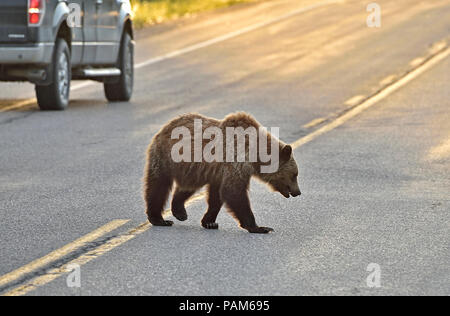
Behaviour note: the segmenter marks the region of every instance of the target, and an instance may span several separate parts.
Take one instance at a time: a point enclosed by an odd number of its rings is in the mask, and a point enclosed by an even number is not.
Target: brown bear
[[[252,212],[248,195],[250,180],[254,177],[266,183],[287,198],[301,194],[298,184],[298,168],[292,152],[292,147],[283,143],[265,129],[249,114],[240,112],[228,115],[224,120],[218,120],[197,114],[185,114],[173,120],[164,126],[153,139],[148,149],[144,181],[144,194],[149,222],[155,226],[172,226],[174,222],[163,219],[162,212],[175,181],[175,185],[171,208],[173,216],[182,222],[188,219],[184,203],[198,190],[207,185],[208,209],[201,222],[203,227],[209,229],[218,229],[216,219],[223,203],[240,225],[251,233],[267,233],[274,230],[267,227],[258,227]],[[269,170],[275,164],[276,169]]]

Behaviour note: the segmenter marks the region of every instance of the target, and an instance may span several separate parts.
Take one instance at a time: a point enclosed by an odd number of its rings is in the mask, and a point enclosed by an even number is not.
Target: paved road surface
[[[146,220],[141,195],[141,182],[146,146],[164,122],[181,113],[197,112],[218,118],[237,110],[248,111],[267,127],[280,127],[282,140],[293,142],[334,121],[347,110],[418,68],[427,67],[427,59],[440,57],[450,43],[450,1],[422,1],[416,0],[378,1],[382,9],[382,28],[374,29],[366,27],[366,1],[339,1],[324,5],[311,1],[287,0],[239,6],[218,12],[154,27],[137,33],[137,64],[135,95],[131,103],[108,104],[104,99],[101,86],[95,83],[73,91],[70,109],[62,113],[40,112],[34,103],[0,114],[0,250],[0,275],[17,272],[0,286],[0,293],[39,295],[307,295],[450,294],[450,123],[450,57],[444,58],[374,105],[336,128],[297,148],[295,154],[300,165],[302,197],[287,200],[258,183],[252,183],[251,198],[258,224],[275,228],[271,235],[252,235],[238,228],[234,220],[223,210],[219,217],[220,231],[206,231],[198,225],[206,206],[204,200],[193,202],[188,208],[190,219],[169,229],[144,227],[137,231],[131,231]],[[27,270],[17,270],[117,219],[129,220],[89,243]],[[32,97],[34,92],[29,84],[2,84],[0,88],[0,110]],[[67,288],[65,271],[51,270],[70,262],[81,262],[82,288]],[[381,267],[381,288],[369,288],[366,283],[370,262]]]

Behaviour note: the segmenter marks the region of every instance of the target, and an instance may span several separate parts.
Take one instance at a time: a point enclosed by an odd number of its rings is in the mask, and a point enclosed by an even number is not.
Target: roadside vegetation
[[[134,23],[136,28],[141,28],[145,26],[160,23],[164,21],[192,15],[199,12],[205,11],[209,11],[220,8],[226,7],[240,3],[247,2],[254,2],[258,0],[131,0],[134,14]]]

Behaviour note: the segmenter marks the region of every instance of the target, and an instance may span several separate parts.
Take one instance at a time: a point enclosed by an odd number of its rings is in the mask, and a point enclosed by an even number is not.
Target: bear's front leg
[[[229,210],[232,214],[239,222],[241,227],[247,230],[251,233],[255,233],[266,234],[274,230],[268,227],[261,227],[257,226],[253,213],[251,209],[250,202],[247,191],[248,185],[237,185],[235,184],[231,186],[225,185],[222,188],[221,195]]]
[[[216,222],[217,217],[223,204],[222,200],[220,196],[220,187],[217,185],[210,185],[208,188],[208,209],[202,219],[201,223],[204,228],[209,229],[218,229],[220,226]]]
[[[185,221],[189,218],[188,217],[185,207],[185,202],[196,192],[194,191],[185,191],[177,187],[175,191],[173,196],[171,208],[173,216],[178,220],[181,221]]]

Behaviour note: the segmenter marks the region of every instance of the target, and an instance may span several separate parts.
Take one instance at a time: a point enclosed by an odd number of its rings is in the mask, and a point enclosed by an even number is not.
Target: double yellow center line
[[[30,273],[40,269],[81,248],[89,243],[94,241],[108,233],[126,224],[130,220],[115,220],[84,236],[77,240],[57,250],[18,269],[0,277],[0,288],[4,286],[20,279]]]
[[[123,244],[149,229],[152,226],[146,222],[124,233],[110,239],[101,245],[58,267],[44,272],[39,276],[13,289],[6,292],[1,296],[20,296],[25,295],[39,287],[47,284],[70,271],[70,267],[74,265],[81,266]],[[130,220],[114,220],[108,224],[81,238],[53,252],[46,256],[34,261],[27,265],[3,276],[0,279],[0,288],[15,281],[19,280],[25,277],[30,273],[43,268],[54,262],[92,242],[112,231],[126,224]],[[205,194],[201,193],[193,196],[187,203],[187,206],[203,198]],[[167,216],[171,210],[166,210],[164,215]]]

